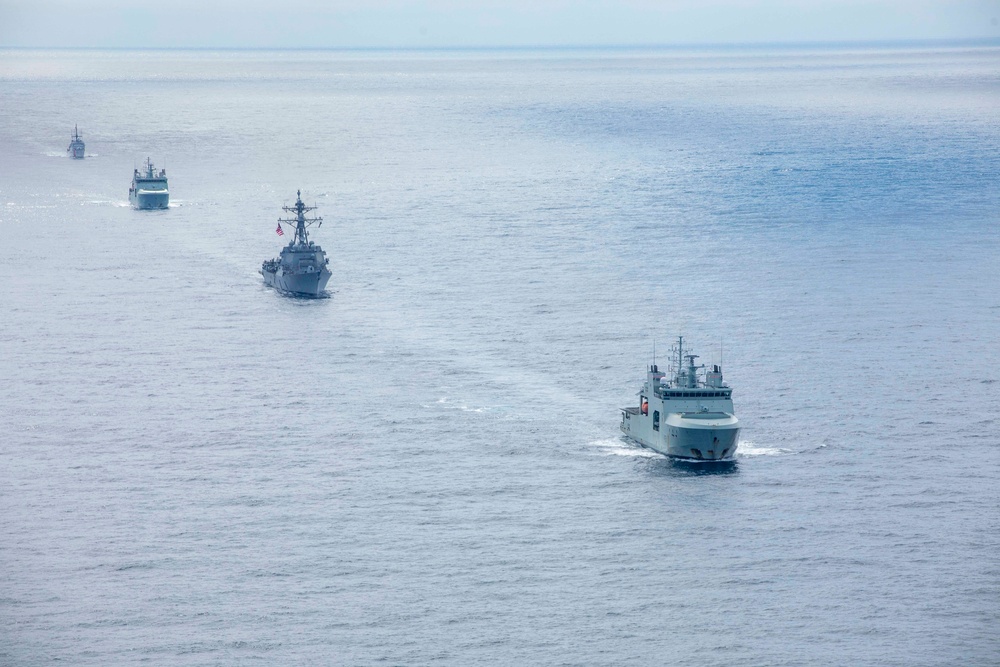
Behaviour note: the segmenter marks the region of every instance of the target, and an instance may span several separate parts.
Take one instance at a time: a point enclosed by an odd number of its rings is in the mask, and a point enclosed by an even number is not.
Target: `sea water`
[[[167,664],[996,665],[1000,654],[1000,48],[940,45],[899,48],[449,52],[197,51],[2,51],[0,60],[0,664]],[[678,334],[708,363],[722,363],[743,428],[736,464],[721,468],[678,464],[621,439],[619,408],[634,404],[655,344],[660,364]],[[327,299],[291,299],[263,286],[258,268],[287,242],[274,229],[298,190],[325,220],[311,234],[332,259]],[[133,169],[148,157],[170,177],[171,205],[167,211],[133,211],[126,200]],[[65,151],[75,124],[88,144],[86,160],[70,160]]]

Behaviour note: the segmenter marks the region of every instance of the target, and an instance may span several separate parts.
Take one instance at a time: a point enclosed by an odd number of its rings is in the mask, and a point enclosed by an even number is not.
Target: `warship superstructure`
[[[660,371],[655,363],[648,367],[646,381],[639,393],[639,406],[622,408],[621,430],[628,437],[646,447],[671,457],[699,461],[720,461],[732,459],[737,449],[740,424],[734,413],[731,388],[724,383],[720,366],[715,365],[705,373],[700,372],[705,366],[694,364],[699,355],[688,354],[683,347],[683,337],[679,337],[671,356],[670,376]]]
[[[133,207],[140,210],[155,209],[168,209],[169,199],[168,182],[165,169],[161,169],[158,173],[148,157],[142,171],[134,169],[133,180],[129,192],[129,200]]]
[[[276,231],[279,235],[284,235],[281,223],[294,225],[294,235],[287,245],[280,251],[280,257],[263,262],[260,272],[266,284],[295,295],[316,296],[323,292],[331,275],[328,266],[329,262],[321,247],[308,239],[307,227],[314,225],[321,226],[322,217],[306,218],[304,214],[317,208],[303,205],[299,189],[295,205],[282,207],[284,211],[296,214],[293,219],[279,219]]]
[[[81,136],[78,131],[78,126],[75,125],[71,141],[67,149],[67,151],[73,159],[83,159],[85,156],[85,144],[83,141]]]

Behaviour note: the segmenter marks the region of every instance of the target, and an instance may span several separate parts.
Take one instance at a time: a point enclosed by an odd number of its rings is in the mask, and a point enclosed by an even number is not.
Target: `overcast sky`
[[[577,0],[367,0],[201,0],[0,0],[0,46],[85,47],[324,47],[328,48],[627,45],[986,39],[1000,40],[1000,0],[659,0]]]

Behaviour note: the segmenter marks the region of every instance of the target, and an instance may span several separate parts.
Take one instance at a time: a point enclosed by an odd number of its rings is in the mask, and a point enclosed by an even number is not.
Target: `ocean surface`
[[[895,48],[448,52],[0,50],[0,665],[821,665],[998,665],[1000,649],[1000,47],[951,46]],[[655,344],[661,356],[679,334],[710,364],[722,361],[743,426],[737,463],[723,468],[675,463],[621,439],[619,407],[633,405]],[[289,298],[264,287],[257,268],[281,248],[275,221],[299,190],[325,220],[312,236],[330,254],[333,276],[326,299]],[[170,210],[137,213],[126,202],[133,167],[149,157],[170,177]],[[86,160],[66,158],[74,123],[86,142]]]

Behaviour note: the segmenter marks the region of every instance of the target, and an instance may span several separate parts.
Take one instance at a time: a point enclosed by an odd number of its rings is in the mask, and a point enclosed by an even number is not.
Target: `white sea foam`
[[[644,458],[648,458],[660,456],[659,454],[653,451],[619,438],[611,438],[609,439],[599,440],[589,443],[595,450],[598,455],[611,456],[626,456]]]
[[[466,412],[482,413],[490,408],[484,406],[478,407],[474,407],[464,404],[452,404],[447,397],[442,397],[437,400],[434,405],[422,404],[422,407],[427,408],[438,407],[453,410],[458,410]]]
[[[740,441],[736,454],[736,458],[745,457],[768,456],[776,456],[794,453],[792,450],[779,447],[760,446],[750,441]]]

